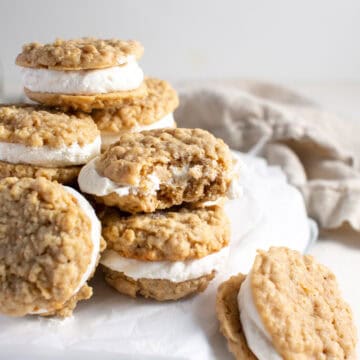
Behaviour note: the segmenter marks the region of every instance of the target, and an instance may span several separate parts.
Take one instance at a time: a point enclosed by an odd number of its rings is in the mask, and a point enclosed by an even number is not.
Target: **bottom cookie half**
[[[198,278],[176,283],[168,280],[158,279],[134,279],[129,277],[122,273],[114,271],[104,266],[102,266],[106,282],[120,293],[133,297],[141,296],[154,299],[158,301],[177,300],[198,292],[203,292],[207,287],[209,283],[215,276],[215,270],[211,273]]]
[[[43,177],[47,179],[52,181],[56,181],[63,184],[70,184],[75,183],[81,168],[81,166],[74,166],[54,168],[50,168],[34,166],[26,164],[13,164],[2,161],[0,161],[0,179],[10,177],[25,178],[23,177],[36,178]]]
[[[257,359],[248,347],[242,328],[240,320],[240,315],[238,307],[237,297],[241,286],[246,277],[245,275],[239,274],[237,276],[233,276],[227,281],[221,284],[217,293],[216,310],[218,319],[220,324],[220,330],[226,339],[228,344],[229,349],[236,359],[249,360],[255,360]]]

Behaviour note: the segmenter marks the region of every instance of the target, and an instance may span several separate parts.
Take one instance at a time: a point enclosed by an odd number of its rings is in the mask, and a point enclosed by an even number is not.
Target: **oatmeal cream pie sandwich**
[[[240,274],[232,277],[221,285],[218,290],[216,307],[221,331],[227,340],[229,349],[236,359],[280,360],[301,359],[356,359],[355,351],[356,343],[356,331],[350,308],[341,296],[335,276],[329,269],[315,261],[313,257],[285,248],[273,248],[268,251],[259,251],[251,271],[247,276]]]
[[[91,114],[101,133],[102,143],[102,147],[105,148],[118,140],[120,135],[125,132],[137,132],[147,130],[163,128],[174,128],[176,125],[173,114],[179,103],[179,100],[176,91],[172,88],[168,82],[154,78],[146,78],[145,83],[147,87],[147,96],[140,98],[125,99],[121,105],[117,105],[117,108],[110,108],[94,110]]]
[[[30,99],[48,105],[61,107],[65,109],[77,109],[88,112],[95,108],[114,107],[117,103],[121,104],[123,99],[144,96],[146,92],[146,87],[143,82],[144,74],[137,62],[143,54],[143,47],[139,42],[114,39],[103,40],[92,38],[81,38],[73,40],[60,40],[47,44],[32,43],[24,45],[22,51],[16,58],[16,64],[22,67],[24,91]]]
[[[145,131],[137,133],[126,133],[120,136],[119,141],[113,144],[102,154],[95,158],[82,168],[78,180],[81,191],[95,196],[95,200],[108,206],[115,206],[124,211],[132,213],[146,212],[147,213],[185,203],[200,207],[205,202],[216,201],[227,196],[235,198],[238,194],[237,181],[234,183],[234,171],[232,154],[225,143],[205,130],[179,128],[175,129],[161,129]]]
[[[90,298],[92,294],[92,288],[88,286],[87,281],[92,277],[99,259],[100,253],[105,244],[101,237],[101,226],[93,209],[84,197],[73,189],[43,178],[25,178],[19,179],[13,178],[0,179],[0,313],[12,316],[37,315],[47,316],[54,315],[62,317],[70,316],[78,301]]]
[[[121,293],[134,297],[139,295],[155,299],[159,301],[176,300],[194,293],[204,291],[209,283],[225,264],[229,254],[229,223],[222,207],[214,206],[208,208],[188,209],[184,207],[148,214],[126,215],[115,208],[105,208],[99,215],[103,228],[103,236],[108,245],[100,261],[104,272],[106,282]]]
[[[0,105],[0,178],[14,176],[19,178],[26,177],[43,177],[63,183],[73,183],[76,179],[82,166],[94,157],[100,154],[101,142],[100,133],[92,119],[85,114],[69,115],[39,106],[23,105]]]

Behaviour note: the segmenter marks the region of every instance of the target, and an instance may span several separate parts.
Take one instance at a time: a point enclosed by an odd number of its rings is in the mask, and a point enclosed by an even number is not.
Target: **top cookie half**
[[[99,69],[116,66],[124,64],[129,56],[140,59],[144,51],[143,47],[138,41],[130,40],[109,39],[81,38],[80,39],[66,40],[57,39],[53,43],[43,44],[35,42],[29,43],[24,45],[22,51],[16,58],[16,64],[23,67],[36,68],[41,68],[57,70],[80,70]]]

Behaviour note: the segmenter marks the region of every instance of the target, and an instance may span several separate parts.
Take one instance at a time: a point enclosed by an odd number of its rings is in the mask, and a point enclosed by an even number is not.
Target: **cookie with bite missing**
[[[227,145],[220,139],[216,138],[206,130],[178,128],[179,129],[161,129],[145,131],[138,133],[126,133],[120,136],[119,141],[113,144],[100,156],[94,159],[84,166],[79,174],[78,181],[81,191],[93,195],[97,202],[110,206],[115,206],[124,211],[132,213],[146,212],[147,213],[185,203],[193,204],[217,200],[226,196],[231,186],[234,176],[232,155]]]
[[[146,96],[146,87],[143,81],[144,75],[137,62],[143,54],[143,47],[139,42],[131,40],[84,38],[65,40],[58,39],[49,44],[31,43],[24,45],[22,51],[16,58],[16,64],[22,68],[23,82],[25,94],[31,99],[46,105],[60,107],[66,110],[74,109],[89,112],[93,109],[99,109],[107,107],[114,107],[125,99]]]
[[[78,301],[90,298],[92,294],[92,290],[87,283],[94,273],[101,251],[105,245],[101,237],[101,226],[93,209],[83,196],[73,189],[43,178],[6,178],[0,180],[0,306],[0,313],[12,316],[37,315],[45,316],[56,315],[62,317],[70,316]]]
[[[208,284],[226,263],[229,250],[229,222],[222,207],[213,206],[206,208],[197,209],[181,208],[175,208],[150,214],[127,215],[114,208],[106,208],[99,213],[99,217],[102,223],[102,233],[107,244],[107,248],[100,260],[103,268],[106,282],[121,293],[134,297],[141,296],[152,298],[159,301],[174,300],[205,290]]]
[[[101,142],[100,133],[92,119],[88,116],[80,113],[69,115],[59,111],[34,105],[16,104],[18,105],[0,105],[0,178],[11,177],[43,177],[66,184],[74,183],[83,164],[100,154]]]
[[[147,95],[142,98],[125,99],[121,105],[117,105],[117,108],[109,108],[92,111],[91,115],[95,122],[101,132],[102,142],[102,147],[106,148],[112,143],[116,142],[121,134],[125,132],[136,132],[153,129],[164,128],[174,128],[176,125],[173,114],[179,103],[179,100],[176,92],[167,81],[154,78],[146,78],[145,82],[147,89]]]
[[[341,296],[335,276],[328,268],[316,262],[312,256],[302,255],[298,252],[285,248],[271,248],[267,252],[259,251],[251,271],[247,276],[241,274],[232,277],[218,288],[216,309],[221,331],[227,340],[229,349],[237,359],[355,359],[356,331],[350,308]]]

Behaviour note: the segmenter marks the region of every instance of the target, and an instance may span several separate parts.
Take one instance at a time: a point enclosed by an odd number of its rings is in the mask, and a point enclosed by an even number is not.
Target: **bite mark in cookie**
[[[205,130],[180,128],[178,129],[165,129],[146,131],[139,133],[127,133],[122,135],[117,143],[113,144],[99,157],[93,160],[82,169],[78,179],[81,190],[96,196],[96,200],[110,206],[116,206],[123,210],[131,213],[144,212],[151,212],[184,203],[192,203],[210,201],[226,196],[233,179],[233,160],[230,150],[222,140],[216,138]]]

